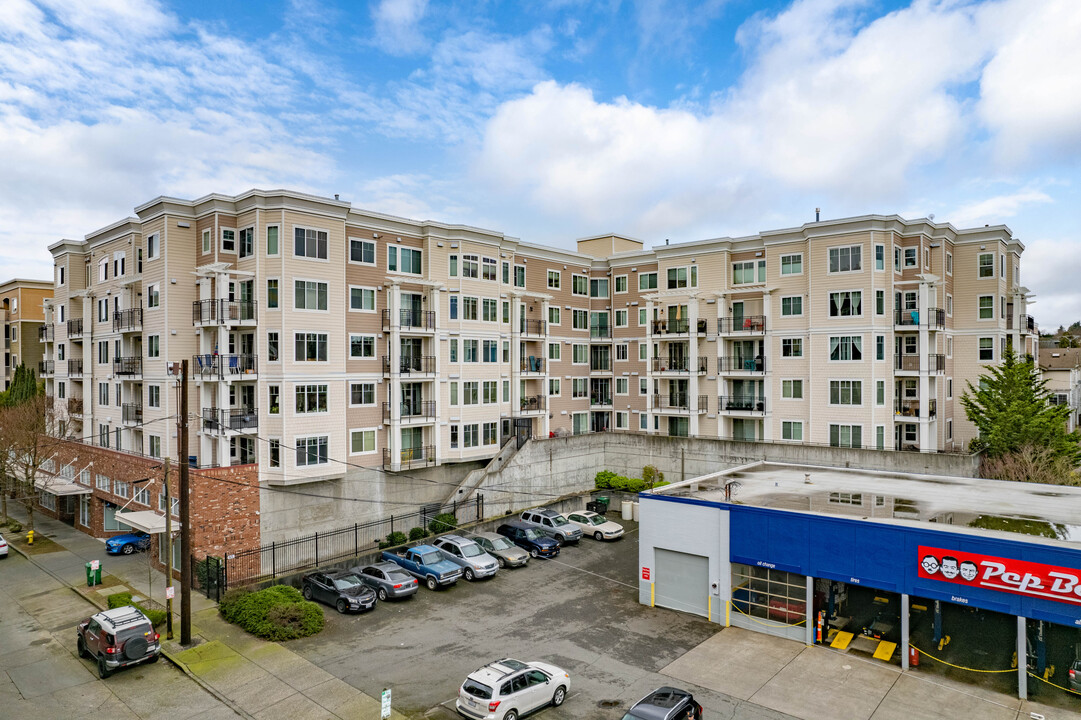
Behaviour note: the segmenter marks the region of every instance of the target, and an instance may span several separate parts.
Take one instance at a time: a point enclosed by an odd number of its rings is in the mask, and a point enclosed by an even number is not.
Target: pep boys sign
[[[1081,570],[1070,569],[1018,560],[995,557],[930,547],[920,546],[918,577],[926,579],[936,580],[999,591],[1081,605]]]

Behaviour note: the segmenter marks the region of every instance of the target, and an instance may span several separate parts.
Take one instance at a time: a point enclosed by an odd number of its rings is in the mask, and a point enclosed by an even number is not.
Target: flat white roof
[[[166,531],[165,515],[152,511],[117,512],[116,520],[148,534],[161,534]],[[172,524],[173,533],[180,530],[181,524],[173,519]]]

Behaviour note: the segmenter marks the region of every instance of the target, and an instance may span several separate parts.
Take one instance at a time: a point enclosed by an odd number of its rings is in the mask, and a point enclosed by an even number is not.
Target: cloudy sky
[[[1027,246],[1022,279],[1038,297],[1033,311],[1044,328],[1081,319],[1081,3],[1076,0],[927,1],[605,0],[444,0],[156,2],[152,0],[0,0],[0,276],[51,276],[47,245],[62,237],[81,237],[160,194],[194,198],[208,193],[286,187],[350,200],[355,206],[408,217],[474,224],[534,242],[570,247],[578,236],[614,230],[653,243],[742,234],[802,224],[821,206],[825,218],[871,213],[925,216],[963,226],[1006,223]]]

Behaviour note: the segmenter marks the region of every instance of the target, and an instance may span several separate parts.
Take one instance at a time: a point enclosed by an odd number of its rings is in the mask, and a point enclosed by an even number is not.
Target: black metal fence
[[[400,532],[408,536],[411,529],[419,527],[431,531],[431,525],[439,515],[446,513],[454,515],[457,525],[475,522],[484,518],[484,498],[479,494],[465,503],[433,504],[411,513],[393,515],[389,517],[269,544],[256,548],[226,553],[224,557],[209,556],[192,558],[192,578],[195,589],[211,599],[218,600],[228,588],[250,585],[309,570],[378,550],[380,545],[391,533]],[[434,528],[441,532],[452,528]]]

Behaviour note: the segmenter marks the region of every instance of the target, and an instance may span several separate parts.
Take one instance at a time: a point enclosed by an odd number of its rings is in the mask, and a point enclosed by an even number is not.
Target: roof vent
[[[810,473],[805,473],[804,478],[804,483],[807,484],[812,484],[811,477]]]

